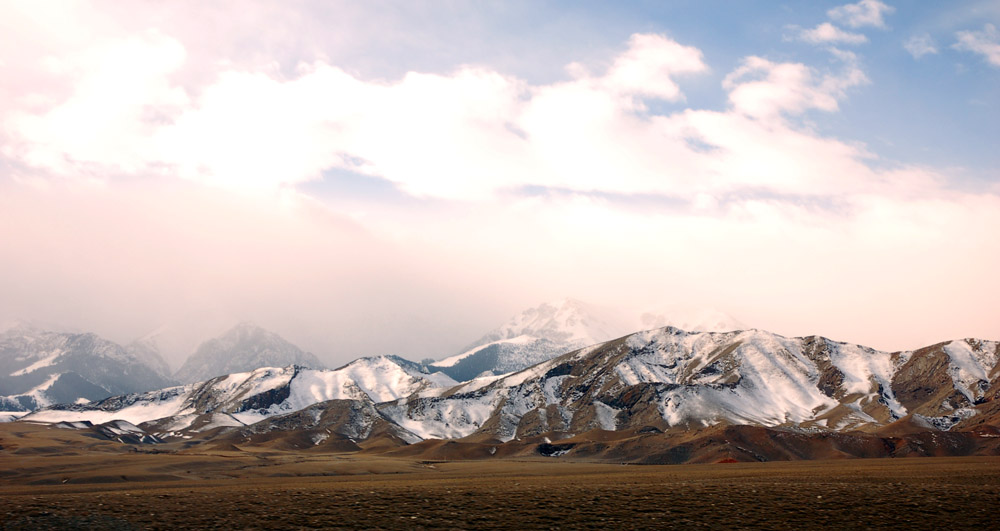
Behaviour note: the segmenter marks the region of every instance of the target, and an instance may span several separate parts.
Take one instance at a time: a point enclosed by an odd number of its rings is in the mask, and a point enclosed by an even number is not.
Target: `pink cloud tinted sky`
[[[977,2],[918,8],[871,1],[715,10],[504,3],[440,7],[405,4],[192,2],[81,2],[0,2],[0,194],[0,318],[56,322],[127,341],[166,324],[178,337],[175,363],[194,342],[245,319],[273,329],[335,364],[362,355],[394,353],[413,358],[448,356],[520,308],[569,295],[636,315],[649,307],[707,307],[725,311],[752,326],[790,335],[815,333],[892,350],[963,336],[998,337],[1000,189],[995,148],[999,69],[993,60],[1000,10]]]

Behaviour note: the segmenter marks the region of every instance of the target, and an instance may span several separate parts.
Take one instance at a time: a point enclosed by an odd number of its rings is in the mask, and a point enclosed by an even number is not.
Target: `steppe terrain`
[[[325,453],[284,451],[267,448],[187,449],[175,444],[134,446],[93,439],[77,431],[14,422],[0,426],[0,519],[3,529],[170,529],[203,528],[248,529],[307,528],[493,529],[506,528],[818,528],[997,528],[996,508],[1000,498],[1000,457],[872,459],[653,466],[576,462],[544,457],[449,461],[387,456],[373,452]]]

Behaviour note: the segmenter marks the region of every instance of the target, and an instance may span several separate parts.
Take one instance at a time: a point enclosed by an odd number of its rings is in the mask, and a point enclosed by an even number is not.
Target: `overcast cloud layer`
[[[635,314],[651,306],[709,307],[728,312],[751,326],[791,335],[815,333],[895,351],[966,335],[999,339],[1000,177],[976,119],[996,117],[1000,82],[1000,10],[976,3],[950,5],[923,19],[876,0],[802,7],[766,13],[774,30],[720,37],[683,31],[683,17],[631,24],[627,7],[612,16],[554,4],[440,8],[318,3],[223,3],[0,2],[0,306],[0,319],[29,319],[95,331],[125,342],[164,326],[177,338],[175,365],[190,346],[240,320],[256,320],[334,364],[363,355],[395,353],[414,358],[448,356],[521,308],[567,295]],[[944,77],[970,97],[945,107],[964,132],[937,147],[944,153],[974,155],[945,164],[928,163],[915,139],[933,128],[872,143],[851,99],[883,98],[882,136],[909,119],[890,111],[902,99],[931,114],[955,94],[879,84],[910,76]],[[609,18],[606,31],[586,17]]]

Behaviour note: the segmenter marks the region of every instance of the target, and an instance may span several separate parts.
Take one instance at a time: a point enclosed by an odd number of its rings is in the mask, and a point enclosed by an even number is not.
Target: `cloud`
[[[958,40],[952,47],[957,50],[969,51],[983,56],[989,64],[996,66],[1000,66],[1000,32],[991,24],[985,24],[982,31],[960,31],[955,34]]]
[[[79,58],[71,66],[86,73],[68,99],[42,112],[20,111],[5,123],[15,142],[8,155],[52,172],[67,173],[68,165],[91,167],[94,175],[156,170],[200,182],[244,190],[263,190],[318,179],[323,169],[337,167],[388,179],[413,195],[452,198],[484,197],[501,188],[532,184],[575,187],[588,181],[543,175],[564,141],[549,137],[553,125],[570,137],[575,123],[587,135],[607,136],[616,127],[630,127],[628,115],[643,111],[643,98],[679,101],[683,96],[672,76],[704,72],[700,51],[657,35],[635,35],[605,73],[547,86],[529,87],[521,81],[486,69],[465,67],[449,75],[411,72],[396,82],[365,81],[323,62],[300,66],[295,79],[282,79],[262,72],[224,71],[195,97],[168,82],[184,50],[174,41],[159,37],[115,42],[88,53],[106,60],[95,69]],[[144,54],[152,59],[143,69],[134,69],[126,59]],[[129,89],[127,97],[113,97],[122,86]],[[625,191],[647,190],[639,184]]]
[[[745,59],[741,65],[724,79],[723,85],[729,92],[729,99],[736,111],[751,116],[763,118],[775,117],[782,113],[799,114],[811,108],[829,112],[838,110],[838,99],[842,98],[846,89],[864,83],[867,79],[861,70],[857,68],[853,54],[838,52],[842,56],[850,59],[849,67],[840,75],[828,75],[818,78],[812,68],[800,63],[775,63],[760,57],[753,56]]]
[[[877,0],[861,0],[860,2],[838,6],[827,11],[827,15],[832,19],[836,21],[842,22],[853,28],[869,26],[881,28],[885,28],[884,15],[894,12],[895,8]]]
[[[855,54],[834,48],[831,68],[755,55],[743,57],[721,82],[722,106],[702,108],[685,103],[712,79],[704,53],[661,34],[636,34],[607,56],[569,65],[567,77],[536,83],[482,63],[374,77],[319,54],[276,58],[260,52],[276,42],[303,46],[284,22],[265,29],[268,45],[224,61],[204,50],[238,46],[214,33],[146,30],[159,16],[89,35],[96,14],[81,8],[87,23],[65,23],[66,34],[40,44],[31,40],[36,28],[24,24],[24,50],[0,55],[14,76],[3,85],[0,166],[0,317],[42,317],[128,340],[166,322],[181,320],[203,338],[240,319],[256,320],[332,361],[392,352],[415,358],[448,355],[521,307],[568,294],[620,306],[692,302],[728,310],[751,325],[787,333],[819,333],[898,349],[997,328],[983,293],[997,293],[995,230],[1000,206],[995,193],[967,194],[949,189],[949,174],[932,168],[883,160],[861,143],[831,136],[812,120],[838,110],[852,89],[868,82]],[[350,191],[318,192],[340,173],[377,183],[406,200],[350,196]],[[256,23],[266,16],[238,11]]]
[[[104,165],[98,172],[135,172],[144,168],[155,155],[147,140],[162,126],[161,121],[188,103],[187,93],[169,83],[167,77],[184,62],[184,48],[175,40],[152,30],[130,38],[106,42],[72,55],[46,58],[44,67],[56,76],[72,81],[75,90],[70,97],[41,113],[19,110],[10,111],[4,121],[5,129],[15,132],[15,143],[4,146],[4,155],[22,158],[29,165],[47,168],[56,173],[71,174],[91,163]]]
[[[752,56],[723,80],[733,111],[720,113],[690,111],[669,115],[649,114],[645,100],[679,101],[684,97],[674,77],[707,71],[700,51],[658,35],[634,35],[605,71],[592,74],[585,65],[574,65],[575,79],[539,86],[480,67],[463,67],[448,75],[410,72],[397,81],[365,81],[323,61],[302,65],[291,79],[260,71],[224,70],[195,95],[169,82],[185,53],[177,42],[154,32],[137,37],[114,41],[66,61],[69,68],[80,72],[74,93],[47,109],[19,111],[5,124],[12,137],[9,155],[34,168],[71,176],[83,170],[89,175],[162,174],[243,192],[262,193],[321,178],[324,170],[337,168],[388,180],[410,195],[455,200],[482,200],[526,186],[621,194],[653,194],[689,198],[709,189],[714,193],[748,189],[814,194],[829,192],[831,183],[844,181],[823,171],[807,171],[794,156],[783,156],[772,147],[791,144],[810,145],[816,160],[827,150],[847,160],[864,155],[854,148],[820,139],[787,125],[783,119],[812,109],[835,112],[847,89],[867,81],[852,53],[833,50],[845,65],[843,72],[823,74],[801,63],[778,63]],[[859,186],[869,172],[855,172],[848,189]],[[133,68],[128,57],[149,56],[143,68]],[[806,171],[810,179],[793,179],[793,171]],[[127,96],[113,97],[123,86],[129,89]]]
[[[813,44],[861,44],[867,42],[867,37],[861,34],[848,32],[836,27],[827,21],[811,29],[803,29],[799,31],[797,38],[802,41]]]
[[[904,42],[903,46],[915,59],[919,59],[925,55],[938,53],[934,40],[929,34],[922,34],[914,35]]]
[[[707,70],[707,66],[703,63],[701,51],[696,48],[682,45],[662,35],[648,34],[636,34],[631,36],[627,51],[617,57],[603,79],[604,83],[617,92],[674,101],[682,98],[680,88],[672,78],[679,74],[701,73]]]

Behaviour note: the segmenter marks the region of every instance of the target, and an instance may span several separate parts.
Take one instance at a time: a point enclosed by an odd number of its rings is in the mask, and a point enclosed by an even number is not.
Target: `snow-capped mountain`
[[[312,370],[299,367],[269,368],[217,377],[201,383],[117,397],[94,403],[53,406],[24,416],[25,421],[105,424],[125,420],[149,437],[168,440],[193,437],[219,444],[259,444],[287,448],[329,448],[337,451],[356,450],[376,436],[393,448],[430,439],[457,439],[476,448],[472,455],[515,454],[527,447],[542,455],[601,455],[617,440],[613,458],[641,462],[683,462],[696,455],[746,459],[897,455],[965,455],[973,451],[1000,452],[1000,343],[974,339],[950,341],[907,352],[885,352],[815,336],[790,338],[758,330],[723,332],[688,332],[670,327],[633,334],[573,351],[511,374],[481,377],[460,384],[440,373],[428,374],[426,367],[391,356],[360,359],[336,370]]]
[[[119,396],[93,403],[59,405],[34,412],[22,418],[38,422],[86,422],[101,424],[116,420],[124,420],[158,436],[172,436],[184,433],[201,433],[215,428],[250,425],[269,418],[293,413],[327,401],[352,401],[362,403],[359,408],[370,408],[376,403],[391,401],[434,387],[458,385],[455,381],[440,373],[428,374],[421,371],[418,365],[394,356],[361,358],[337,370],[316,370],[293,365],[282,368],[266,367],[247,372],[219,376],[206,381],[149,392]],[[351,430],[364,430],[355,425]]]
[[[614,317],[595,307],[574,299],[566,299],[552,303],[545,303],[537,307],[526,310],[464,349],[460,354],[432,363],[431,367],[447,374],[456,380],[463,381],[483,375],[496,375],[517,371],[566,352],[620,336],[629,331],[627,327],[617,322]]]
[[[0,411],[27,411],[52,404],[102,399],[113,395],[161,388],[174,382],[148,365],[147,360],[115,343],[90,333],[81,334],[51,332],[27,326],[16,326],[0,334]]]
[[[183,383],[201,381],[221,375],[251,371],[260,367],[281,367],[291,365],[320,369],[325,366],[313,355],[303,351],[278,335],[253,324],[244,322],[238,325],[221,336],[204,342],[197,349],[174,375],[177,380]]]
[[[842,431],[854,430],[873,431],[905,418],[941,429],[969,426],[980,419],[996,416],[1000,383],[998,343],[971,339],[943,343],[915,351],[890,353],[818,337],[788,338],[757,330],[720,333],[689,333],[670,327],[636,334],[569,353],[505,377],[477,379],[440,393],[428,393],[380,406],[384,415],[422,438],[459,438],[474,435],[503,441],[545,433],[572,435],[594,429],[617,430],[650,427],[663,431],[679,428],[684,430],[720,424]]]

